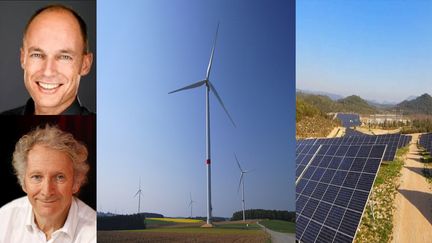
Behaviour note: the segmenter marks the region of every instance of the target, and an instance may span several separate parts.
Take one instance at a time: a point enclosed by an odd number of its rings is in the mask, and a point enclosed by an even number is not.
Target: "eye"
[[[72,60],[72,57],[68,55],[60,55],[59,58],[61,60],[65,60],[69,61]]]
[[[29,55],[31,56],[29,57],[36,58],[43,58],[43,55],[40,53],[33,53]]]
[[[42,180],[42,176],[40,175],[33,175],[30,177],[31,181],[36,183],[41,181]]]
[[[60,174],[56,176],[56,181],[59,182],[63,182],[67,179],[66,178],[63,174]]]

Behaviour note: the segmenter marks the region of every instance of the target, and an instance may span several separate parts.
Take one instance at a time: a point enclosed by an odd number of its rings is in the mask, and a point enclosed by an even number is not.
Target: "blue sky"
[[[432,1],[426,0],[331,0],[326,1],[308,0],[296,2],[296,64],[297,88],[316,91],[324,91],[344,95],[356,94],[371,100],[399,102],[410,96],[418,96],[426,92],[432,95],[432,27]]]
[[[169,92],[205,78],[206,71],[217,24],[220,20],[219,35],[210,79],[222,98],[237,126],[235,129],[213,95],[209,98],[211,103],[213,215],[231,217],[233,212],[241,209],[240,195],[237,190],[240,174],[232,153],[236,153],[243,167],[255,170],[246,176],[246,208],[294,210],[294,148],[295,128],[294,7],[284,1],[198,1],[129,1],[97,2],[97,37],[98,58],[97,87],[97,131],[98,151],[97,186],[98,210],[122,213],[136,213],[138,199],[133,197],[138,188],[138,181],[141,176],[143,196],[141,203],[141,211],[161,213],[167,216],[189,216],[189,192],[195,202],[193,215],[206,216],[205,131],[205,87],[168,95]]]

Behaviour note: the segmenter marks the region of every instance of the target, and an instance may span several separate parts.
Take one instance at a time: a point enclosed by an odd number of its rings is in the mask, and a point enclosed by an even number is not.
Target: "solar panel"
[[[430,153],[432,154],[432,133],[428,133],[420,135],[419,142],[420,145],[424,148]]]
[[[296,149],[296,178],[297,178],[302,174],[304,170],[307,166],[312,158],[319,148],[319,145],[314,145],[315,140],[313,140],[313,142],[305,140],[301,140],[303,141],[298,142]]]
[[[342,126],[347,127],[349,127],[360,126],[361,124],[360,118],[358,114],[339,113],[338,113],[336,117],[342,122]]]
[[[322,144],[316,152],[300,177],[296,184],[296,211],[297,215],[296,234],[296,238],[301,242],[352,242],[354,238],[380,164],[383,158],[387,145],[366,144],[360,145]],[[327,142],[334,142],[336,141],[323,140]],[[316,140],[314,145],[318,145]]]
[[[352,129],[348,127],[349,128],[346,128],[345,132],[345,136],[370,136],[367,134],[365,134],[356,130]]]
[[[383,135],[373,135],[357,136],[353,136],[334,138],[324,138],[316,139],[314,144],[317,145],[325,144],[344,145],[378,144],[386,144],[387,148],[384,157],[383,161],[393,161],[395,157],[397,149],[400,148],[403,143],[404,142],[400,142],[401,138],[403,140],[407,138],[402,138],[402,134],[387,134]]]

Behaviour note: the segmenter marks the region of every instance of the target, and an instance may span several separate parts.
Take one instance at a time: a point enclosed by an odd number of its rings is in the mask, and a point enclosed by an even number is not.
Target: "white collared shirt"
[[[52,233],[51,239],[47,241],[44,233],[39,229],[35,223],[32,207],[26,195],[3,206],[0,210],[0,243],[36,242],[37,243],[42,242],[57,243],[70,243],[75,242],[79,243],[96,242],[96,212],[79,199],[74,197],[72,201],[70,209],[67,218],[63,227]]]

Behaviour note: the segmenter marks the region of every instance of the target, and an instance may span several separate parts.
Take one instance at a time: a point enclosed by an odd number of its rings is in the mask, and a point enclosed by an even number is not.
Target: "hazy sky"
[[[426,0],[330,0],[326,1],[316,0],[301,0],[296,2],[296,64],[297,88],[316,91],[324,91],[344,95],[356,94],[368,99],[384,101],[401,101],[413,95],[418,96],[426,92],[432,95],[432,1]]]
[[[167,95],[171,91],[204,79],[218,20],[220,27],[211,79],[238,127],[234,128],[212,94],[211,100],[213,215],[231,217],[233,212],[241,209],[240,195],[237,191],[240,174],[232,153],[236,153],[243,167],[254,171],[246,175],[246,208],[295,210],[294,189],[295,104],[294,7],[284,1],[200,1],[163,1],[128,1],[98,2],[97,37],[98,58],[97,89],[97,150],[97,203],[98,211],[124,213],[136,213],[138,199],[133,197],[138,188],[138,182],[141,177],[143,195],[140,211],[161,213],[167,216],[189,216],[189,192],[194,199],[194,215],[206,216],[205,125],[205,87]]]

